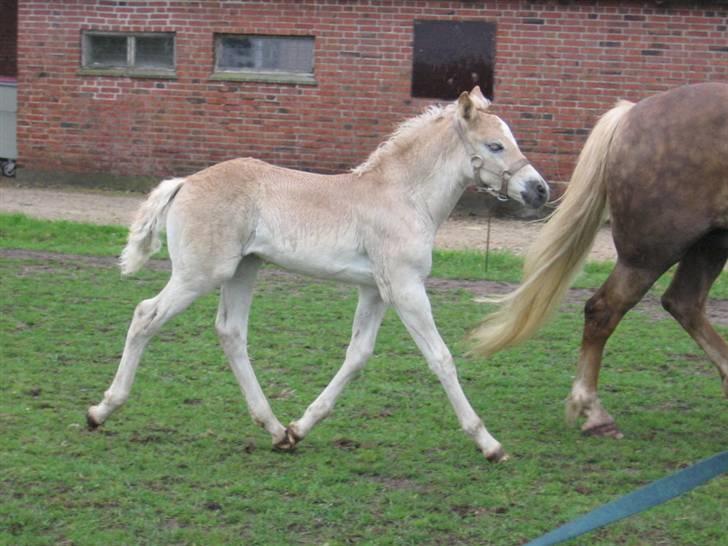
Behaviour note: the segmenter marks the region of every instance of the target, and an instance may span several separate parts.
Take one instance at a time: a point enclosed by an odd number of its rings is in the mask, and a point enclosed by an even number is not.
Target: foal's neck
[[[437,123],[433,123],[432,129],[427,136],[417,139],[392,162],[391,168],[384,172],[390,178],[389,182],[401,186],[412,198],[418,210],[431,219],[434,229],[438,228],[451,213],[470,181],[466,174],[464,166],[467,162],[467,154],[454,130],[451,118],[448,116]]]

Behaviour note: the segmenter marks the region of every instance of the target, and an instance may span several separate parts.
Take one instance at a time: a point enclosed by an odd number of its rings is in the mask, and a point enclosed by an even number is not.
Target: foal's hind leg
[[[289,425],[286,440],[277,446],[282,449],[291,449],[298,442],[306,436],[314,426],[331,412],[338,397],[346,386],[364,366],[373,352],[377,333],[388,305],[383,302],[377,288],[361,287],[359,291],[359,299],[353,323],[351,340],[347,349],[345,361],[342,366],[326,388],[307,409],[302,417]]]
[[[231,367],[245,397],[251,416],[255,422],[266,429],[272,435],[273,445],[286,439],[286,430],[275,416],[257,380],[247,352],[247,343],[248,321],[253,289],[260,262],[253,256],[242,259],[234,277],[222,284],[220,300],[216,322],[216,328],[223,348],[229,360]]]
[[[724,393],[728,397],[728,346],[721,336],[712,327],[705,314],[705,306],[709,290],[715,280],[722,270],[728,257],[728,249],[706,246],[699,243],[691,249],[680,262],[672,282],[662,298],[663,305],[702,348],[718,369],[722,379]]]
[[[567,401],[567,417],[571,422],[580,416],[587,418],[581,430],[586,434],[617,437],[623,437],[613,419],[603,407],[597,395],[597,385],[604,347],[608,339],[626,312],[639,302],[649,288],[665,269],[653,270],[636,269],[619,261],[605,283],[585,305],[585,320],[582,344],[577,369],[577,374]]]
[[[163,324],[186,308],[198,297],[211,289],[212,285],[185,282],[173,274],[165,287],[156,297],[143,301],[136,307],[131,325],[128,330],[123,354],[115,377],[110,387],[105,393],[104,398],[100,404],[89,408],[87,414],[87,421],[90,428],[94,428],[102,424],[108,416],[125,403],[129,395],[140,359],[149,340],[156,334]]]

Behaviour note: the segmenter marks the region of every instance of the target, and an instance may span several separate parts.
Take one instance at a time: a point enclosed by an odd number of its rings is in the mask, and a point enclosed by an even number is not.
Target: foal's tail
[[[556,309],[574,278],[580,271],[598,230],[605,220],[607,200],[605,169],[606,157],[620,120],[634,104],[622,100],[617,106],[603,115],[594,128],[581,151],[574,171],[562,201],[538,235],[526,255],[521,286],[505,296],[485,300],[502,306],[488,317],[469,335],[473,343],[472,352],[486,356],[528,339],[547,321]]]
[[[184,182],[185,178],[176,178],[161,182],[151,193],[147,199],[138,210],[129,232],[127,244],[120,257],[120,267],[123,275],[129,275],[139,270],[148,260],[150,256],[161,249],[160,231],[164,230],[168,208]]]

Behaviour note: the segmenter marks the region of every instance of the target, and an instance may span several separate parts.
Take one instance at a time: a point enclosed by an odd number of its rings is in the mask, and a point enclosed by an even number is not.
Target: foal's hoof
[[[509,456],[501,446],[489,453],[483,453],[488,461],[496,463],[507,462],[510,458]]]
[[[284,437],[276,443],[273,446],[275,450],[280,451],[284,451],[289,452],[294,450],[299,442],[303,439],[296,434],[296,433],[292,431],[290,427],[286,429]]]
[[[91,410],[89,410],[86,415],[86,417],[87,427],[89,431],[93,431],[97,429],[101,426],[102,423],[98,422],[93,416],[91,412]]]
[[[598,425],[592,426],[581,431],[584,436],[609,437],[616,439],[622,439],[624,436],[614,422],[609,422]]]

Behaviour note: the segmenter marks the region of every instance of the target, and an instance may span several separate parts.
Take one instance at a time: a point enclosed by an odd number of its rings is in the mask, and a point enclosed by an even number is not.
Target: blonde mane
[[[439,105],[432,105],[426,109],[423,113],[400,124],[396,130],[391,134],[390,138],[379,145],[362,164],[351,170],[352,174],[360,176],[377,168],[389,157],[395,154],[400,150],[408,147],[414,139],[421,137],[420,131],[426,126],[433,122],[454,111],[455,105],[449,105],[445,106]]]

